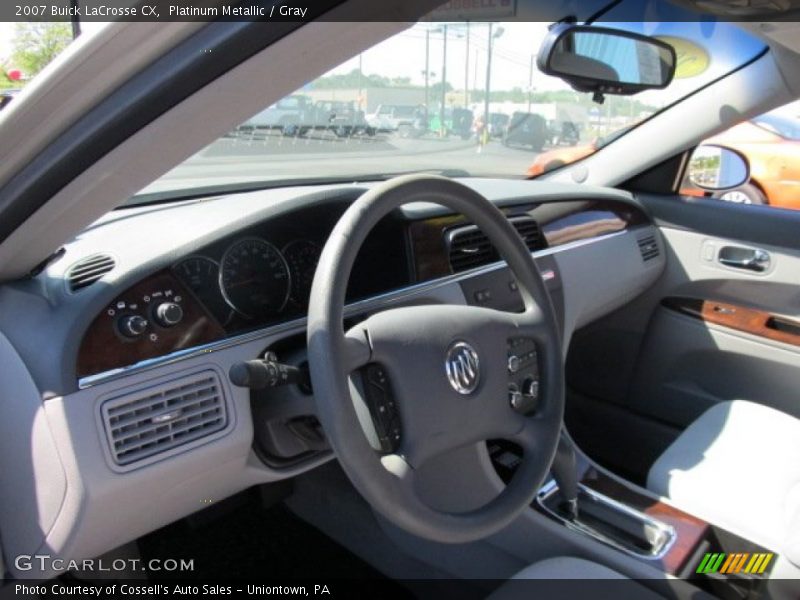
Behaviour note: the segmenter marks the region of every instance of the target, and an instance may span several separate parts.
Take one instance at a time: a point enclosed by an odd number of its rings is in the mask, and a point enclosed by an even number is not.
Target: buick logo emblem
[[[464,395],[472,393],[478,386],[480,379],[479,360],[477,352],[467,342],[456,342],[450,346],[447,352],[445,363],[445,369],[448,380],[453,389],[457,392]]]

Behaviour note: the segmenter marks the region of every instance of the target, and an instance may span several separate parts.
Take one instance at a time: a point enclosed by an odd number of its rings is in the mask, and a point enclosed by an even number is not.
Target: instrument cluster
[[[173,271],[222,326],[228,329],[246,325],[250,322],[264,322],[278,316],[301,315],[307,308],[312,282],[321,252],[321,243],[306,239],[294,239],[280,247],[256,235],[238,238],[222,249],[217,255],[197,254],[185,258],[173,266]]]

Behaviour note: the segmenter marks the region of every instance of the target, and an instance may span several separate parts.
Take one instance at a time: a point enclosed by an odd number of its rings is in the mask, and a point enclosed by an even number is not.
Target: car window
[[[288,110],[263,110],[141,192],[143,196],[237,183],[307,179],[366,178],[420,170],[464,175],[520,178],[537,176],[553,168],[584,158],[673,103],[747,63],[765,50],[762,42],[734,24],[683,22],[607,22],[607,26],[657,37],[675,47],[680,59],[675,80],[666,88],[631,96],[607,96],[601,105],[594,101],[592,94],[575,91],[562,80],[537,71],[534,58],[548,30],[549,22],[485,22],[453,23],[420,22],[310,81],[278,104]],[[349,102],[355,109],[333,117],[320,107],[339,102]]]
[[[21,91],[29,84],[79,36],[87,36],[94,35],[108,23],[87,23],[74,26],[68,22],[0,22],[0,109],[10,104]]]
[[[729,149],[744,157],[749,165],[750,176],[746,182],[731,189],[715,190],[704,189],[694,184],[704,182],[692,181],[688,170],[681,187],[681,192],[686,195],[711,197],[722,201],[752,205],[764,205],[779,208],[800,210],[800,100],[765,114],[740,123],[723,132],[704,141],[695,153],[702,152],[704,147],[713,146]]]

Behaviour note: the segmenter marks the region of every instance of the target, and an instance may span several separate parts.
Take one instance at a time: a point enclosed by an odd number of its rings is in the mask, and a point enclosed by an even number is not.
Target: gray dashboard
[[[82,342],[95,321],[128,289],[194,255],[230,245],[242,233],[289,215],[301,215],[315,206],[344,207],[372,184],[285,188],[116,211],[101,219],[68,244],[62,257],[36,276],[0,287],[0,418],[13,435],[0,436],[0,523],[7,555],[30,554],[43,550],[61,557],[93,557],[148,532],[252,485],[287,478],[331,459],[331,452],[298,450],[298,459],[272,463],[256,452],[259,437],[286,433],[268,427],[269,422],[313,413],[313,396],[298,389],[285,390],[275,402],[275,414],[253,413],[249,390],[232,386],[226,377],[232,363],[257,357],[267,348],[280,347],[288,360],[302,361],[305,320],[301,310],[229,330],[224,327],[209,341],[133,359],[127,364],[79,378],[76,368]],[[651,285],[664,270],[664,251],[645,261],[642,244],[662,245],[658,232],[631,196],[615,190],[524,181],[462,180],[512,215],[537,220],[543,234],[543,245],[532,250],[555,295],[566,346],[575,329],[621,306]],[[434,204],[407,205],[395,218],[406,239],[404,278],[354,298],[346,312],[353,319],[385,308],[411,303],[476,303],[497,281],[505,282],[505,264],[495,261],[459,272],[448,271],[441,254],[443,231],[466,226]],[[131,466],[118,462],[108,432],[108,402],[146,398],[198,377],[213,383],[218,418],[207,435],[191,437]],[[114,268],[91,285],[72,293],[65,284],[71,266],[100,252],[113,257]],[[424,262],[419,256],[425,236],[432,236]],[[22,578],[44,574],[14,573]]]

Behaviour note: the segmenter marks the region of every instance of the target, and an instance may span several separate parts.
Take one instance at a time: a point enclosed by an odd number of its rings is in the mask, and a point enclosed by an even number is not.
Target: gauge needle
[[[234,288],[253,283],[257,283],[260,282],[259,278],[252,278],[245,280],[236,282],[227,286],[230,288]]]

